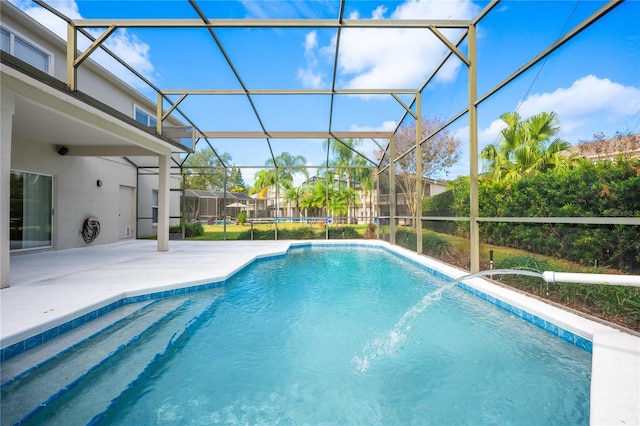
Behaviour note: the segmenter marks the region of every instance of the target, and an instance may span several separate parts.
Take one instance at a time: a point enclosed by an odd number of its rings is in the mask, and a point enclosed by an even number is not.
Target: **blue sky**
[[[542,111],[555,111],[561,120],[562,138],[574,144],[601,132],[610,137],[617,131],[640,133],[640,0],[627,0],[548,58],[479,106],[480,147],[497,141],[500,114],[517,109],[524,118]],[[216,33],[246,86],[254,89],[331,88],[335,29],[216,29]],[[478,25],[478,96],[485,93],[534,56],[606,3],[601,1],[502,1]],[[107,45],[162,89],[208,88],[240,89],[240,85],[209,33],[203,29],[120,29],[108,39]],[[343,29],[336,88],[419,88],[448,49],[426,30],[389,29],[375,30]],[[439,1],[346,1],[345,18],[406,19],[471,19],[488,3],[463,0]],[[339,1],[264,0],[246,1],[197,0],[198,5],[209,18],[336,18],[339,8]],[[188,1],[56,0],[47,2],[71,18],[198,18]],[[323,96],[264,96],[252,97],[264,125],[270,130],[328,130],[329,97]],[[179,106],[203,130],[260,130],[260,126],[245,96],[190,96]],[[339,97],[335,100],[332,130],[393,129],[404,114],[401,106],[389,96]],[[467,69],[458,59],[452,58],[423,93],[423,114],[448,119],[467,105]],[[235,165],[262,165],[270,156],[266,141],[212,140],[215,149],[230,153]],[[271,140],[275,155],[283,151],[304,155],[311,166],[325,162],[321,141]],[[443,176],[451,178],[469,173],[468,128],[464,117],[450,128],[461,138],[463,148],[461,160]],[[63,38],[67,32],[63,23],[29,1],[12,0]],[[155,100],[153,92],[98,52],[91,57]],[[362,149],[371,159],[378,148],[372,141],[363,141]],[[456,30],[442,30],[452,40],[459,38]],[[244,172],[245,180],[250,181],[255,169]]]

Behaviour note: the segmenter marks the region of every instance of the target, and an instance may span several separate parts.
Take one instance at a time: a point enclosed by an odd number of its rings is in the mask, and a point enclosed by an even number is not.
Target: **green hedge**
[[[539,278],[517,275],[497,275],[493,278],[526,291],[580,310],[608,319],[613,320],[635,330],[640,330],[640,289],[625,286],[590,285],[559,283],[548,284]],[[496,262],[494,266],[497,269],[527,269],[539,271],[557,270],[556,266],[547,260],[525,255],[510,255]],[[594,268],[594,272],[602,272],[599,270]]]
[[[514,182],[481,182],[479,196],[480,216],[495,217],[640,217],[640,159],[620,159],[613,161],[602,161],[595,163],[583,160],[573,169],[543,173]],[[531,252],[555,256],[590,266],[607,266],[631,272],[640,271],[640,226],[611,225],[501,223],[487,222],[480,225],[481,237],[484,242],[521,249]],[[460,178],[453,183],[453,189],[449,195],[439,195],[425,207],[450,210],[463,217],[469,215],[469,189],[468,178]],[[468,223],[458,222],[456,229],[456,234],[465,235],[468,231]]]
[[[444,237],[433,233],[424,233],[422,239],[423,253],[432,256],[436,257],[444,256],[451,253],[452,247],[451,243]],[[396,230],[396,242],[397,244],[414,251],[417,250],[417,240],[415,231],[411,228],[399,227]]]
[[[185,237],[190,238],[188,237],[193,237],[202,236],[204,233],[204,229],[202,223],[186,223],[185,226]],[[172,233],[182,233],[182,225],[178,225],[170,227],[169,232]]]

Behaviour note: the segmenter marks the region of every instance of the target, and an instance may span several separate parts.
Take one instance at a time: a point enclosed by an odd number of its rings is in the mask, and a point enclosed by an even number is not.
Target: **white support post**
[[[15,96],[13,93],[3,90],[0,99],[0,210],[0,288],[4,288],[9,287],[10,283],[10,185],[11,163],[12,133],[12,122],[15,109]]]
[[[158,155],[159,167],[158,219],[157,238],[157,250],[163,252],[169,250],[169,225],[170,203],[170,199],[169,195],[170,191],[170,169],[171,153]]]

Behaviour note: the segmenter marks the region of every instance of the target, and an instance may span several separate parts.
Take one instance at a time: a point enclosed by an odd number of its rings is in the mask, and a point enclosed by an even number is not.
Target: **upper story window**
[[[134,105],[134,116],[135,120],[147,126],[155,128],[157,123],[155,116],[139,107],[136,105]]]
[[[0,29],[0,49],[29,64],[47,73],[51,74],[52,55],[24,37],[14,32],[3,26]]]

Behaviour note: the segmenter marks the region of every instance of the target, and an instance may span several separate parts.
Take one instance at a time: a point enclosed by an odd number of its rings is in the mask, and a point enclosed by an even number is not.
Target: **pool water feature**
[[[496,270],[487,270],[462,276],[428,293],[417,303],[404,313],[402,317],[391,330],[366,345],[361,356],[354,356],[353,360],[356,366],[357,370],[363,373],[367,371],[372,361],[388,355],[392,355],[400,344],[403,343],[412,327],[414,322],[427,307],[440,299],[443,292],[454,287],[459,283],[471,278],[490,275],[524,275],[542,278],[543,276],[541,272],[519,269],[498,269]]]
[[[549,423],[589,424],[590,354],[458,288],[440,292],[438,301],[429,305],[403,331],[405,338],[362,371],[355,360],[363,355],[363,349],[385,335],[411,307],[431,293],[447,286],[449,282],[380,249],[326,248],[293,249],[286,257],[256,263],[227,281],[223,296],[195,304],[198,311],[169,345],[147,364],[109,405],[86,420],[108,424],[189,423],[335,423],[340,424]],[[64,411],[78,404],[78,399],[95,385],[81,382],[27,421],[33,424],[65,423]],[[118,356],[126,366],[129,355],[123,350]]]

